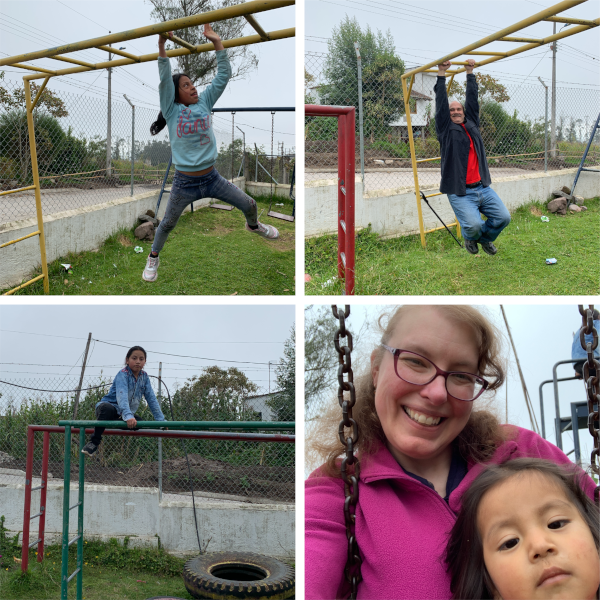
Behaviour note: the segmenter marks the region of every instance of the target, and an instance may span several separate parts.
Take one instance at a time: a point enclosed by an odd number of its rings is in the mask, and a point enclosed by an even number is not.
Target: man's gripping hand
[[[469,63],[465,66],[465,70],[467,74],[472,74],[475,64],[475,60],[473,59],[469,59],[465,62]]]

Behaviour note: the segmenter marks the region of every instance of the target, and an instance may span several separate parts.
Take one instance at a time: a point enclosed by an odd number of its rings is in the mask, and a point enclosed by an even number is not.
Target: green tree
[[[478,85],[478,96],[481,105],[485,101],[493,101],[499,103],[503,103],[510,100],[506,87],[491,75],[476,71],[474,74]],[[449,97],[457,97],[464,100],[466,93],[466,80],[462,83],[453,81],[448,94]]]
[[[295,373],[296,367],[295,344],[295,327],[292,325],[290,336],[284,343],[284,355],[282,360],[275,370],[279,391],[266,402],[273,413],[276,421],[295,421]]]
[[[193,16],[210,11],[228,7],[243,3],[243,0],[148,0],[154,7],[150,16],[162,22],[185,17]],[[195,85],[203,85],[208,84],[216,72],[217,68],[216,52],[204,52],[202,53],[185,55],[176,58],[179,71],[187,74]],[[258,59],[247,45],[234,48],[228,48],[227,52],[232,65],[232,79],[244,78],[247,74],[256,69],[258,65]],[[241,37],[248,22],[242,17],[219,21],[212,24],[214,31],[224,40]],[[194,26],[174,32],[176,36],[193,45],[208,43],[203,34],[203,26]],[[164,49],[168,50],[181,47],[172,43],[167,43]]]
[[[373,137],[377,134],[381,135],[389,123],[399,118],[404,112],[400,77],[404,72],[404,63],[396,54],[391,32],[373,32],[368,25],[364,31],[357,19],[346,16],[339,26],[334,28],[329,44],[329,53],[326,59],[323,73],[326,83],[319,87],[319,95],[322,104],[354,106],[358,109],[357,57],[354,43],[359,42],[363,77],[363,107],[365,134]]]
[[[215,366],[205,368],[200,376],[195,376],[187,380],[183,387],[176,391],[173,397],[173,407],[176,420],[227,421],[249,421],[258,419],[258,413],[248,408],[246,402],[246,398],[257,391],[258,387],[242,372],[233,366],[225,370]]]

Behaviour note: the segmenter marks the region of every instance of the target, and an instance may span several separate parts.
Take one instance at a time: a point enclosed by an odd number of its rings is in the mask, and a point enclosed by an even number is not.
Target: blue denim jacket
[[[124,421],[134,418],[134,414],[138,409],[142,395],[145,398],[155,420],[160,421],[166,420],[161,410],[151,385],[149,376],[144,370],[140,371],[137,381],[130,368],[127,366],[120,371],[114,379],[108,394],[95,406],[97,406],[102,402],[108,402],[116,406],[117,411]]]
[[[572,351],[571,355],[572,359],[579,359],[583,360],[587,359],[587,354],[581,346],[580,341],[580,334],[581,328],[574,334],[572,346]],[[600,320],[594,320],[593,323],[596,330],[600,333]],[[594,356],[596,359],[600,358],[600,343],[594,352]],[[591,333],[584,336],[586,343],[593,341],[593,337]]]

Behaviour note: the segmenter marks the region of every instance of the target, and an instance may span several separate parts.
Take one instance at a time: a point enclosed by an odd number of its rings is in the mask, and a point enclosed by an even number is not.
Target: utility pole
[[[107,123],[106,162],[106,174],[107,178],[111,178],[111,74],[112,68],[107,68],[108,74],[108,100]],[[109,52],[109,61],[113,60],[112,59],[112,53]],[[109,30],[109,34],[111,33]]]
[[[74,403],[73,420],[77,419],[77,414],[80,395],[83,382],[84,375],[89,348],[91,340],[92,333],[90,331],[88,338],[85,350],[83,362],[81,372],[80,379]]]
[[[552,56],[552,87],[551,110],[551,155],[554,159],[556,156],[556,55],[557,43],[555,39],[552,44],[553,55]],[[556,23],[553,23],[553,34],[556,34]]]

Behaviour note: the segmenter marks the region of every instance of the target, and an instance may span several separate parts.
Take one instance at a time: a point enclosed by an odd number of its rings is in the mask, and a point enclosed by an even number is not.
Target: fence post
[[[258,182],[258,151],[257,147],[256,142],[254,143],[255,147],[255,160],[256,158],[255,165],[255,182]]]
[[[131,158],[131,191],[130,195],[133,196],[134,178],[134,164],[135,142],[135,107],[124,93],[125,98],[132,108],[132,135]]]
[[[362,74],[361,59],[358,42],[354,43],[357,57],[358,75],[358,92],[359,114],[359,134],[360,150],[361,172],[362,181],[364,186],[365,177],[364,172],[364,146],[363,123],[363,113],[362,90]]]
[[[159,503],[162,499],[162,438],[158,437],[158,474],[159,496]],[[162,399],[161,391],[162,375],[162,362],[159,362],[159,372],[158,389],[158,393],[159,399]]]
[[[540,77],[538,76],[539,81],[541,82],[545,89],[545,158],[544,167],[545,165],[544,171],[547,172],[548,145],[548,88]]]

